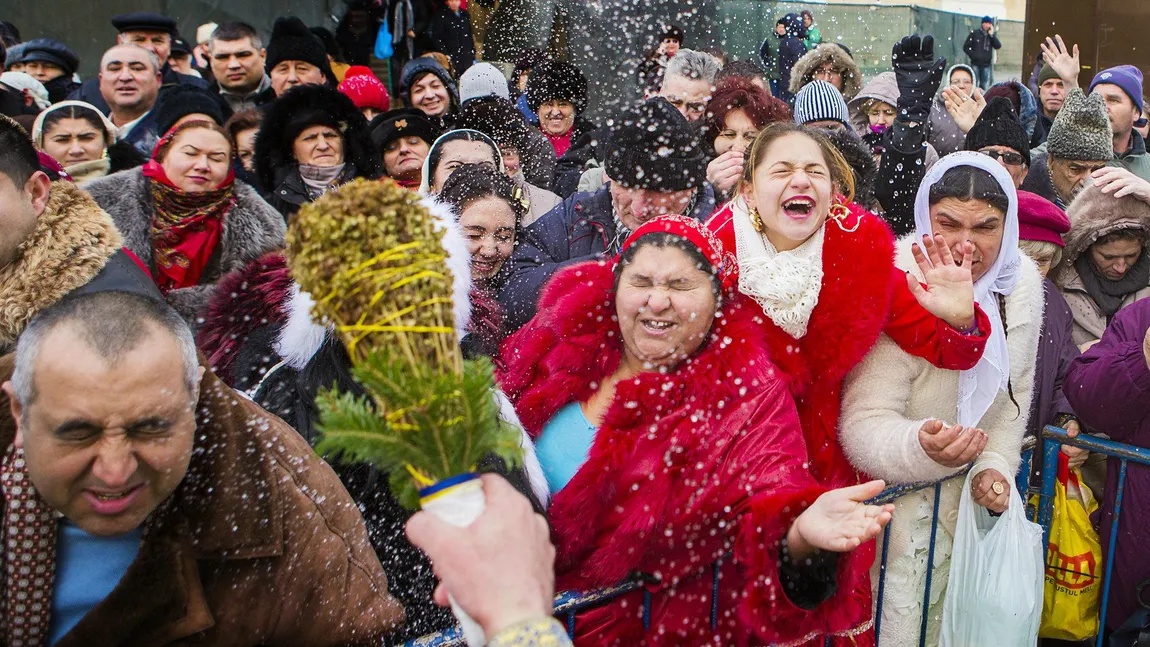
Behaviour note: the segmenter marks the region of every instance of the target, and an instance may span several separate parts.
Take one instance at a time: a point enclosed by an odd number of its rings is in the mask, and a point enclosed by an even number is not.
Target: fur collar
[[[820,66],[828,62],[833,64],[836,68],[844,70],[842,77],[843,83],[842,95],[847,102],[851,101],[862,89],[863,77],[860,67],[846,51],[837,44],[829,43],[823,43],[803,55],[795,64],[792,69],[789,91],[795,94],[804,86],[812,81],[814,73]]]
[[[1062,236],[1066,244],[1062,260],[1055,273],[1057,277],[1068,268],[1098,239],[1113,232],[1123,230],[1138,230],[1144,242],[1150,242],[1150,205],[1135,196],[1116,198],[1112,194],[1105,194],[1096,186],[1088,186],[1083,189],[1066,210],[1071,225],[1070,230]]]
[[[88,282],[99,273],[109,259],[121,246],[122,240],[111,219],[90,197],[69,181],[52,182],[48,204],[38,219],[34,231],[19,247],[19,256],[14,262],[0,270],[0,348],[10,349],[27,324],[37,313]]]
[[[219,275],[237,270],[253,260],[284,245],[285,224],[282,217],[250,186],[237,179],[234,189],[236,204],[225,216],[217,253]],[[131,250],[148,268],[154,271],[153,250],[150,229],[153,218],[153,203],[147,180],[138,168],[113,174],[87,183],[84,188],[112,217],[116,227],[124,237],[124,246]]]

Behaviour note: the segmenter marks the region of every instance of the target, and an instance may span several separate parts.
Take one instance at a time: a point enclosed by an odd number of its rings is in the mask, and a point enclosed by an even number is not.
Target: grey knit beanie
[[[508,84],[506,78],[500,70],[490,63],[478,63],[470,67],[459,79],[459,90],[461,104],[471,99],[495,96],[510,100]]]
[[[842,122],[848,129],[850,119],[849,110],[841,92],[826,80],[815,80],[803,87],[796,96],[793,117],[796,124],[805,124],[816,121],[832,120]]]
[[[1113,157],[1113,137],[1104,99],[1098,94],[1087,95],[1079,88],[1075,88],[1067,96],[1051,127],[1046,144],[1049,155],[1061,159],[1083,161],[1110,161]]]

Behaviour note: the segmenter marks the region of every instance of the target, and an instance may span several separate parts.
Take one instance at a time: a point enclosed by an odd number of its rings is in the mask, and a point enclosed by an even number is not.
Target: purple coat
[[[1038,475],[1042,466],[1041,429],[1048,425],[1056,424],[1060,415],[1074,413],[1063,391],[1064,380],[1072,362],[1081,354],[1072,337],[1073,319],[1070,308],[1053,282],[1046,278],[1044,282],[1045,304],[1045,315],[1039,343],[1035,373],[1035,387],[1026,436],[1039,436],[1040,443],[1033,454],[1035,458],[1032,462],[1032,475]]]
[[[1150,325],[1150,299],[1142,299],[1124,308],[1115,315],[1100,341],[1072,363],[1064,389],[1069,402],[1082,422],[1120,442],[1150,448],[1150,371],[1143,349],[1144,338]],[[1150,577],[1150,556],[1145,547],[1145,528],[1150,516],[1150,467],[1129,464],[1115,553],[1107,627],[1114,629],[1138,609],[1136,594],[1138,584]],[[1110,459],[1105,495],[1101,500],[1102,510],[1100,532],[1104,553],[1108,546],[1119,468],[1118,460]]]

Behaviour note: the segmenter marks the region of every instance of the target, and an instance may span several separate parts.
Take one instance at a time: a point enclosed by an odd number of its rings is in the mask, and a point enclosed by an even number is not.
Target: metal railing
[[[1128,462],[1150,466],[1150,450],[1084,435],[1071,439],[1062,428],[1048,427],[1043,431],[1042,480],[1038,491],[1031,487],[1030,478],[1036,439],[1028,438],[1023,447],[1021,467],[1014,483],[1026,503],[1034,494],[1038,496],[1037,506],[1028,509],[1028,516],[1043,526],[1044,544],[1048,547],[1057,474],[1057,457],[1062,445],[1070,445],[1119,459],[1120,467],[1109,545],[1106,556],[1112,555],[1116,545],[1118,521],[1121,512]],[[658,581],[650,576],[641,575],[614,586],[587,592],[562,592],[556,596],[554,615],[565,622],[569,635],[574,636],[577,613],[606,604],[618,597],[642,589],[643,627],[650,628],[651,593],[644,585]],[[933,564],[942,484],[965,475],[970,467],[942,480],[898,485],[888,488],[868,502],[875,504],[891,503],[908,494],[934,488],[934,499],[930,545],[927,564]],[[455,647],[465,645],[461,632],[457,627],[409,641],[403,647]],[[880,636],[890,529],[889,523],[885,530],[877,595],[875,626],[876,638]],[[712,579],[711,627],[715,627],[717,623],[721,558],[710,567]],[[925,646],[927,638],[927,623],[933,568],[927,568],[923,610],[918,645]],[[1109,599],[1109,585],[1114,563],[1107,558],[1099,626],[1104,628]],[[1097,647],[1102,647],[1103,631],[1096,639]],[[829,646],[832,639],[826,638],[825,645]]]

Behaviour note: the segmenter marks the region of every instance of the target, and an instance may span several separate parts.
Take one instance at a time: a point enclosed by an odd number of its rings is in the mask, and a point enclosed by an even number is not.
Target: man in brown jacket
[[[112,291],[69,296],[40,312],[24,331],[14,353],[0,359],[0,377],[12,416],[0,417],[3,553],[0,557],[0,643],[10,646],[167,645],[189,642],[230,646],[379,644],[382,636],[402,621],[403,609],[388,593],[386,578],[368,540],[361,516],[334,473],[290,427],[235,393],[197,363],[192,335],[183,320],[162,302],[134,294]]]

